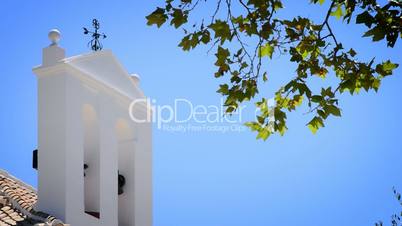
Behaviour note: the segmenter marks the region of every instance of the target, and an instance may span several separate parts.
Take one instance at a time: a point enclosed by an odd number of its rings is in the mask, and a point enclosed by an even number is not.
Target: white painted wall
[[[39,201],[36,209],[49,213],[74,226],[152,226],[152,133],[150,123],[135,123],[130,119],[128,110],[131,101],[144,97],[137,84],[133,82],[128,74],[110,51],[102,51],[68,58],[64,58],[64,51],[55,44],[44,49],[42,66],[33,69],[38,79],[38,150],[38,191]],[[123,195],[117,196],[117,170],[127,179]],[[135,114],[145,117],[148,110],[146,105],[136,108]],[[100,211],[100,220],[85,213],[85,207],[91,211]],[[89,165],[84,182],[84,162]]]
[[[85,211],[94,212],[100,212],[100,153],[99,124],[99,120],[95,108],[90,104],[84,104],[82,108],[82,118],[84,134],[84,142],[83,146],[84,150],[84,163],[89,167],[86,169],[84,169],[84,206]]]

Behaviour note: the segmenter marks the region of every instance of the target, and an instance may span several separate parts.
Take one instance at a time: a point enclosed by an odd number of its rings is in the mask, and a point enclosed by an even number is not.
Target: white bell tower
[[[43,49],[43,60],[41,65],[33,69],[38,79],[38,204],[36,209],[54,215],[66,223],[75,226],[152,226],[152,135],[150,117],[151,106],[146,102],[137,100],[146,98],[138,85],[138,77],[131,77],[110,51],[106,50],[65,58],[65,51],[57,45],[61,34],[56,30],[52,30],[49,34],[51,45]],[[130,117],[130,105],[133,101],[137,102],[131,113],[138,119],[145,119],[134,121]]]

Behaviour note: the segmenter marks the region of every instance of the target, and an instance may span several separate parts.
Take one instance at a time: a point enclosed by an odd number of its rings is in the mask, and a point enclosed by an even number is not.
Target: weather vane
[[[88,30],[87,28],[83,27],[84,31],[84,34],[90,34],[92,37],[92,39],[89,43],[88,41],[88,46],[91,45],[91,49],[94,51],[102,50],[103,47],[99,39],[101,38],[105,39],[107,36],[103,33],[98,33],[98,31],[100,27],[100,25],[97,19],[93,19],[92,24],[92,25],[95,29],[95,31],[93,32]]]

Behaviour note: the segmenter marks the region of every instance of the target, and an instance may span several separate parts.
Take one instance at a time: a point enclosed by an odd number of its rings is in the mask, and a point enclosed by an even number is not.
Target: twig
[[[219,11],[221,3],[222,0],[218,0],[217,6],[214,13],[212,17],[211,23],[213,23],[217,14]]]

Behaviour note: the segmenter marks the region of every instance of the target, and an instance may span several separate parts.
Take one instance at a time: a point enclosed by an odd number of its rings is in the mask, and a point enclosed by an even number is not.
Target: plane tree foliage
[[[399,213],[396,213],[391,216],[390,225],[393,226],[402,226],[402,209],[401,210]],[[395,197],[402,208],[402,198],[401,192],[400,194],[395,188],[394,188],[393,187],[393,192]],[[375,226],[384,226],[385,224],[381,221],[375,223]]]
[[[250,129],[257,132],[257,138],[265,140],[273,133],[285,134],[287,128],[287,114],[296,110],[303,104],[308,108],[311,118],[306,124],[313,133],[325,125],[325,120],[329,117],[341,117],[341,110],[339,98],[342,93],[347,92],[354,95],[362,91],[379,91],[382,79],[392,75],[398,64],[388,59],[375,59],[375,53],[371,60],[365,61],[359,60],[357,51],[342,44],[342,40],[348,37],[338,37],[333,28],[333,23],[357,24],[364,27],[365,31],[361,36],[375,42],[382,42],[385,48],[394,48],[402,37],[402,0],[385,1],[381,4],[375,0],[328,0],[294,1],[293,4],[319,4],[322,10],[315,12],[323,18],[317,21],[298,15],[288,19],[283,19],[277,15],[282,10],[286,10],[283,0],[214,0],[213,7],[203,8],[202,14],[196,12],[212,1],[204,0],[164,0],[162,4],[147,16],[147,24],[159,27],[165,25],[183,30],[183,37],[179,43],[179,47],[186,52],[203,45],[208,46],[208,52],[213,52],[216,59],[214,76],[223,80],[217,91],[224,96],[226,113],[231,114],[245,101],[254,101],[259,113],[255,121],[246,123]],[[295,73],[289,76],[289,80],[275,92],[275,107],[268,107],[267,98],[256,98],[261,86],[274,76],[265,65],[273,57],[281,57],[287,55],[295,66]],[[313,89],[311,83],[313,77],[323,78],[322,89]],[[324,84],[330,78],[334,83],[329,86]],[[197,15],[197,19],[191,19],[192,15]],[[210,14],[204,13],[209,9]],[[205,15],[202,19],[199,15]]]

